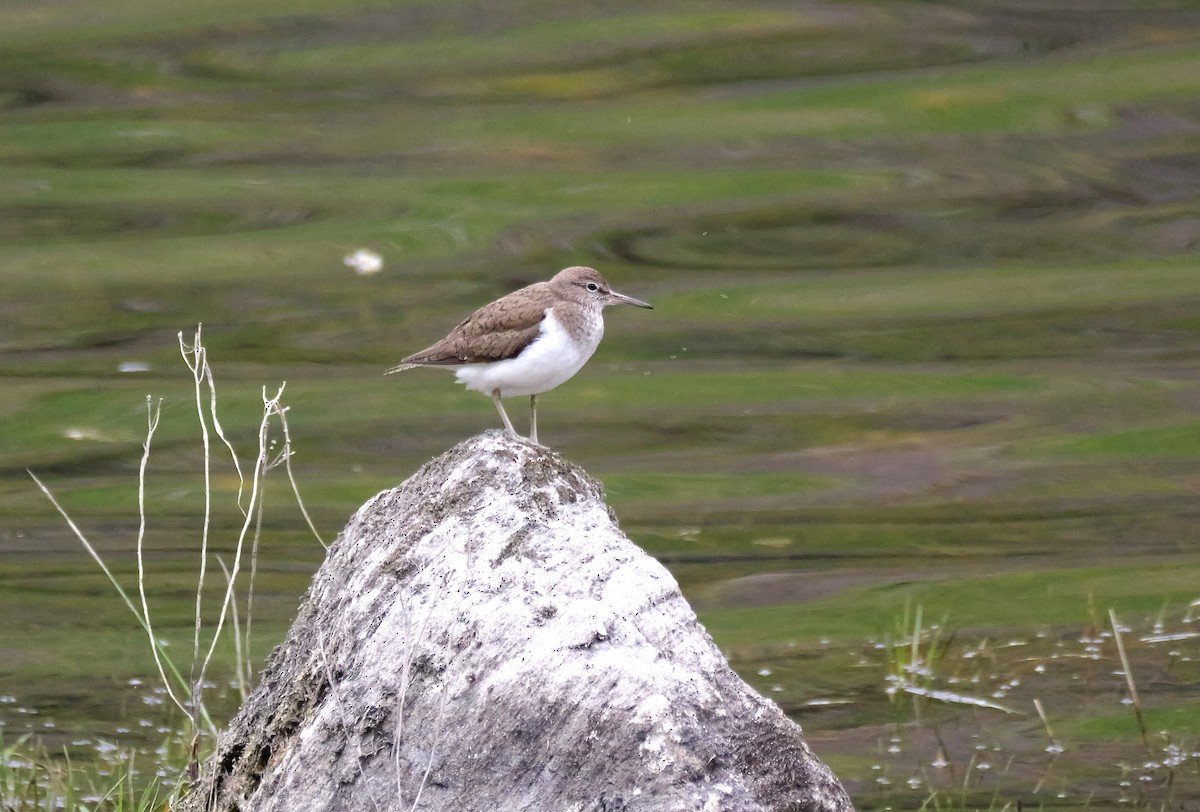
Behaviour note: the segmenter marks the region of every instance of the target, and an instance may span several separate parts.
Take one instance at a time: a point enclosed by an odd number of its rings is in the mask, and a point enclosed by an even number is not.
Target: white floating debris
[[[119,750],[119,746],[113,742],[101,739],[97,739],[95,743],[95,748],[96,752],[103,755],[115,752]]]
[[[1150,643],[1173,642],[1200,638],[1200,632],[1180,632],[1178,633],[1168,633],[1145,636],[1140,638],[1141,642]]]
[[[360,275],[371,275],[379,272],[383,266],[382,257],[376,252],[366,249],[360,249],[350,254],[347,254],[343,259],[344,264]]]
[[[135,361],[125,361],[118,364],[118,371],[122,373],[141,373],[150,371],[150,366],[148,363]]]
[[[917,686],[905,686],[901,689],[908,694],[926,697],[944,702],[989,708],[1012,714],[1018,714],[1019,712],[1005,706],[981,698],[964,695],[942,690],[928,689]]]
[[[853,700],[841,698],[815,698],[802,703],[807,707],[824,707],[839,706],[853,704]]]

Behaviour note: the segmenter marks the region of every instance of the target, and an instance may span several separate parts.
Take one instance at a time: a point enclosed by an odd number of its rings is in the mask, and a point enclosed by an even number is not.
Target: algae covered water
[[[264,397],[285,381],[292,470],[315,528],[328,543],[360,504],[456,442],[497,424],[492,404],[431,371],[398,381],[382,372],[494,297],[576,263],[598,267],[619,290],[654,303],[653,313],[609,312],[605,343],[576,379],[538,400],[541,439],[601,479],[625,533],[669,566],[708,629],[744,677],[795,717],[861,807],[992,806],[1186,807],[1198,797],[1196,466],[1200,457],[1200,159],[1200,12],[1186,4],[1110,3],[1077,10],[1050,3],[725,5],[604,3],[551,10],[506,3],[254,3],[78,5],[0,10],[0,279],[0,720],[6,743],[30,732],[87,760],[121,746],[168,747],[180,719],[158,687],[146,637],[26,471],[46,482],[125,585],[136,583],[137,485],[149,394],[163,406],[146,471],[145,580],[157,635],[181,662],[190,662],[205,487],[194,382],[179,349],[202,322],[224,429],[243,460],[253,458]],[[280,466],[267,475],[248,648],[259,663],[281,636],[322,554]],[[229,453],[213,438],[211,549],[229,563],[244,519]],[[207,695],[217,716],[237,704],[234,652],[218,649]],[[214,557],[202,603],[212,612],[225,587]],[[360,250],[381,258],[373,274],[346,265]]]

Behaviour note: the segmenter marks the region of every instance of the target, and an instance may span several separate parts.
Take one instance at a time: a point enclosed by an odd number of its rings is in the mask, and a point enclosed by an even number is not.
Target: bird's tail
[[[404,363],[389,369],[384,374],[392,374],[402,372],[411,369],[419,367],[421,364],[409,363]]]

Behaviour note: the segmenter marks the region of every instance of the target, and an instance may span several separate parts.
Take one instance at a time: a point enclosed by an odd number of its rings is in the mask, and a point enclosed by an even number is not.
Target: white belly
[[[501,397],[532,395],[548,391],[565,382],[578,372],[595,351],[603,334],[603,323],[600,317],[586,325],[585,335],[578,341],[572,340],[548,309],[539,337],[515,358],[496,362],[464,365],[456,368],[456,380],[471,390],[489,394],[499,388]]]

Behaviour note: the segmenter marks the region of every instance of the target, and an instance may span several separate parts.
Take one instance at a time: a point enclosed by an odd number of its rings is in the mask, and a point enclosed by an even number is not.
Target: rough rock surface
[[[353,516],[315,577],[286,641],[275,651],[259,685],[230,725],[181,810],[487,810],[606,811],[672,810],[850,810],[852,806],[837,779],[810,751],[798,726],[734,675],[682,596],[670,573],[620,533],[597,482],[553,452],[489,431],[446,452],[397,488],[376,495]]]

